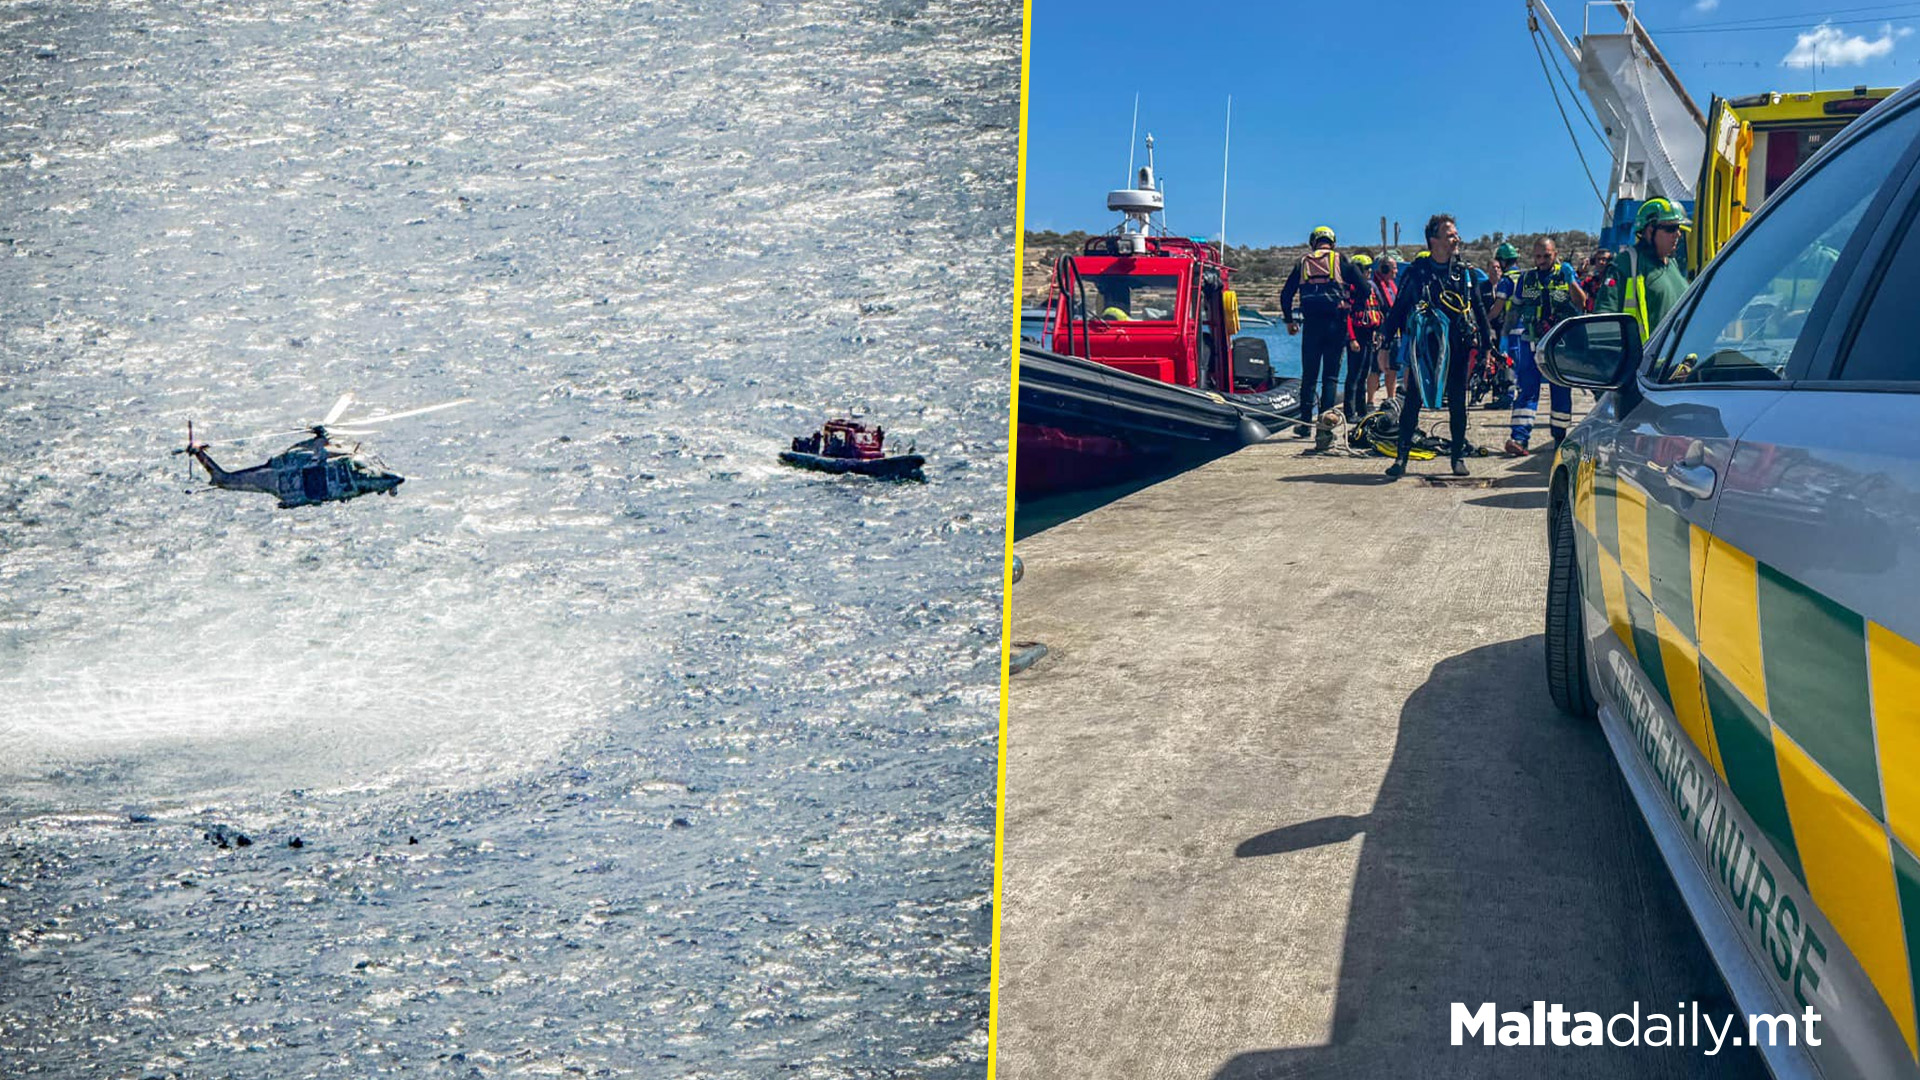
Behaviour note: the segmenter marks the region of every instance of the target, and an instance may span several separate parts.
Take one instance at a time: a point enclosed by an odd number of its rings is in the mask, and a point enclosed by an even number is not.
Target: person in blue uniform
[[[1510,456],[1527,456],[1543,380],[1535,354],[1536,346],[1559,321],[1584,312],[1589,302],[1570,265],[1558,259],[1556,242],[1544,236],[1536,241],[1532,251],[1534,267],[1521,276],[1508,322],[1521,332],[1512,352],[1517,388],[1510,420],[1510,437],[1503,450]],[[1549,385],[1550,429],[1556,447],[1572,424],[1572,392],[1568,387]]]

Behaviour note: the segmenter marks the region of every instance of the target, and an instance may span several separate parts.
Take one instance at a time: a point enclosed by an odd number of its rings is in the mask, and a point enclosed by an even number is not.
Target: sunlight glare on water
[[[0,17],[0,629],[0,1075],[292,1075],[975,1076],[984,1060],[1020,29],[1018,6],[841,1],[576,3],[26,5]],[[473,404],[384,426],[363,447],[408,479],[396,496],[283,510],[254,492],[204,492],[173,447],[303,427],[349,390],[361,416],[471,396]],[[888,485],[789,471],[774,462],[789,438],[855,409],[929,456],[927,484]],[[260,462],[288,437],[212,451],[228,468]]]

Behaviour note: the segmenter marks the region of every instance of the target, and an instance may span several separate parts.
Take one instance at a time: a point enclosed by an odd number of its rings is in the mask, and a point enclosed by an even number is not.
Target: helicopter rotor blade
[[[372,425],[426,414],[469,403],[475,399],[464,398],[419,408],[349,420],[341,428],[332,426],[353,401],[352,394],[346,394],[339,399],[320,424],[296,429],[269,432],[197,444],[203,447],[219,447],[239,445],[263,440],[320,435],[365,436],[377,433],[369,429]],[[184,449],[175,453],[186,453]]]
[[[338,399],[320,422],[323,427],[334,424],[353,402],[353,394],[349,392],[344,394]]]
[[[248,436],[200,444],[206,447],[213,447],[237,445],[266,439],[281,438],[313,434],[312,428],[302,428],[288,431],[262,433]]]
[[[345,422],[354,427],[364,427],[375,424],[422,415],[469,403],[475,399],[464,398],[400,412],[379,414],[368,417],[355,418]]]

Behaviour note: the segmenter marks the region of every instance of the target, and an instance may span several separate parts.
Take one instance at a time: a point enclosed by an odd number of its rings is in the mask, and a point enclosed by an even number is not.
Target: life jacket
[[[1376,300],[1383,312],[1390,312],[1397,300],[1398,286],[1397,278],[1385,278],[1375,275],[1371,275],[1370,289],[1375,295]]]
[[[1342,258],[1335,248],[1313,250],[1303,257],[1298,267],[1302,311],[1306,316],[1320,318],[1335,318],[1345,315],[1351,306],[1348,284],[1343,280],[1341,268]]]
[[[1362,298],[1354,308],[1350,318],[1352,327],[1356,330],[1374,330],[1381,326],[1391,305],[1391,300],[1383,307],[1377,283],[1373,282],[1368,274],[1368,279],[1355,286],[1355,291],[1361,294]]]

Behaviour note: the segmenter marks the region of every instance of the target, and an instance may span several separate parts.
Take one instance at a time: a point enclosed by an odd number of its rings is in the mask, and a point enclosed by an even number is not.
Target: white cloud
[[[1719,0],[1698,0],[1692,7],[1697,12],[1704,13],[1716,10],[1719,6]]]
[[[1896,30],[1889,25],[1884,26],[1879,37],[1871,39],[1861,35],[1848,35],[1826,22],[1811,30],[1798,34],[1796,44],[1781,61],[1784,66],[1805,68],[1817,65],[1833,67],[1859,65],[1891,53],[1897,40],[1914,32],[1906,26]]]

